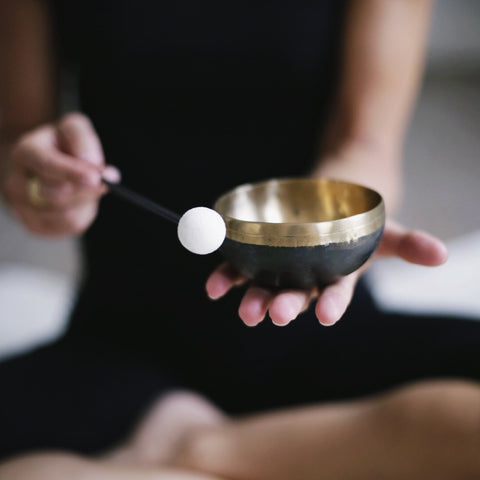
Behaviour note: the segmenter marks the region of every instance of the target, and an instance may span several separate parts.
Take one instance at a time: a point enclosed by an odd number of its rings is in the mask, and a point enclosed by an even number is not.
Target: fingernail
[[[255,327],[260,324],[262,320],[260,320],[256,321],[247,323],[244,321],[244,324],[248,327],[252,328]]]
[[[303,302],[299,300],[290,305],[289,308],[285,308],[285,317],[289,322],[295,320],[301,312],[304,302]]]
[[[102,173],[102,177],[107,181],[111,182],[112,183],[119,183],[121,180],[121,174],[120,172],[115,166],[111,165],[107,165],[104,169]]]
[[[213,294],[208,292],[207,291],[207,295],[210,300],[219,300],[217,299],[221,298],[222,294],[218,293]]]
[[[338,307],[337,303],[330,298],[324,299],[324,309],[326,313],[323,318],[321,323],[325,326],[331,326],[335,324],[338,320],[340,316],[340,311]]]
[[[291,321],[295,320],[298,315],[298,310],[297,310],[293,308],[289,308],[287,309],[286,309],[282,312],[283,314],[281,319],[275,319],[271,317],[272,323],[277,326],[282,327],[288,325]]]
[[[253,317],[245,316],[240,310],[239,312],[238,311],[239,315],[240,318],[246,326],[250,327],[254,327],[261,323],[263,319],[263,317],[257,318],[259,317]]]
[[[277,307],[275,311],[275,316],[280,317],[280,321],[278,318],[275,321],[272,317],[272,322],[277,326],[285,326],[297,318],[302,309],[303,303],[300,299],[294,296],[289,296],[288,298],[284,298],[280,305],[277,304]]]
[[[271,319],[273,324],[276,326],[281,327],[283,327],[289,324],[295,318],[291,318],[291,319],[280,322],[276,321],[272,319]]]

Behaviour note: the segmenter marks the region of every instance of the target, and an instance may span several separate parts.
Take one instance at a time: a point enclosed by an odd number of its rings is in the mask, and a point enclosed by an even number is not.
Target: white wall
[[[433,22],[430,34],[430,43],[428,56],[430,67],[439,73],[464,71],[464,70],[480,72],[480,0],[437,0],[434,4]]]

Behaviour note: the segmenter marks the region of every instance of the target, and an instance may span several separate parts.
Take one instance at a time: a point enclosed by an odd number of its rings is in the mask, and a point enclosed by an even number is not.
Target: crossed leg
[[[86,459],[64,453],[48,453],[20,457],[0,466],[0,480],[65,480],[126,480],[134,477],[140,480],[277,480],[366,479],[399,480],[434,479],[472,480],[480,478],[480,385],[472,382],[446,380],[415,383],[374,397],[347,402],[309,406],[260,414],[243,418],[229,419],[203,398],[188,392],[177,392],[163,397],[152,407],[126,443],[102,458]]]
[[[254,480],[373,479],[421,479],[430,478],[463,480],[480,478],[480,385],[468,381],[438,380],[413,384],[377,396],[349,402],[299,408],[228,420],[195,396],[190,397],[192,411],[198,406],[198,414],[203,410],[212,421],[210,425],[200,425],[197,418],[188,430],[184,408],[164,409],[170,418],[157,416],[157,428],[168,423],[173,427],[176,413],[184,418],[176,420],[180,426],[168,460],[163,449],[161,463],[230,479]],[[144,435],[143,442],[149,443]]]

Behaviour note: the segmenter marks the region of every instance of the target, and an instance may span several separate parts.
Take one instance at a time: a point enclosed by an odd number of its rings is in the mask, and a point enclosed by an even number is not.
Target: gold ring
[[[38,207],[45,206],[46,202],[40,191],[41,187],[41,182],[38,177],[34,176],[34,177],[29,178],[27,185],[27,195],[30,202],[34,207]]]

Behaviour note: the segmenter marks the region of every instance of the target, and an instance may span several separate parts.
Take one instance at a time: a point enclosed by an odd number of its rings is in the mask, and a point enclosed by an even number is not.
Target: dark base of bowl
[[[254,279],[255,283],[262,286],[278,289],[321,287],[332,283],[340,277],[347,275],[361,267],[370,257],[376,249],[379,243],[383,232],[383,227],[370,234],[362,237],[354,241],[315,246],[287,247],[279,247],[245,244],[227,238],[222,246],[221,251],[225,258],[231,262],[238,270],[248,278]]]

